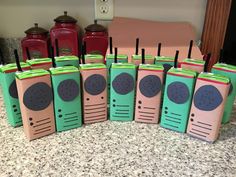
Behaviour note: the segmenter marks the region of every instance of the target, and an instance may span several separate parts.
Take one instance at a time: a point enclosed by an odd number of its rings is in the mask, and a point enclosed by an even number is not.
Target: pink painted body
[[[137,66],[140,64],[142,64],[142,60],[132,60],[132,64],[133,63]],[[150,60],[145,60],[145,64],[154,64],[154,58],[153,60],[149,59]]]
[[[138,73],[137,85],[136,94],[135,116],[135,120],[136,122],[151,123],[158,123],[159,119],[160,112],[161,98],[162,93],[161,90],[158,94],[153,97],[149,98],[145,96],[140,92],[139,85],[142,78],[149,75],[155,75],[157,76],[161,79],[161,83],[163,83],[163,71],[155,70],[139,70]]]
[[[52,67],[52,63],[51,62],[49,63],[39,64],[31,65],[31,69],[43,69],[48,70]]]
[[[53,102],[51,102],[49,106],[45,109],[41,111],[33,111],[29,109],[24,105],[23,100],[23,96],[26,90],[31,86],[39,82],[43,82],[48,84],[51,88],[51,80],[50,75],[45,75],[47,76],[40,76],[42,77],[24,79],[22,80],[16,79],[18,93],[20,104],[22,118],[24,131],[25,134],[28,139],[31,140],[35,139],[51,134],[55,132],[55,128],[54,111]],[[29,119],[32,118],[32,120]],[[30,124],[33,123],[33,125]]]
[[[187,133],[190,135],[209,142],[213,142],[218,138],[220,126],[221,126],[221,120],[223,115],[225,102],[228,94],[229,88],[229,84],[221,83],[217,83],[213,81],[212,81],[197,79],[194,95],[198,89],[202,86],[207,85],[212,85],[216,87],[220,93],[222,95],[223,99],[222,103],[215,109],[211,111],[207,111],[199,110],[199,109],[195,107],[194,103],[192,103],[191,109],[188,122]]]
[[[193,71],[197,71],[195,72],[199,73],[203,72],[204,66],[205,65],[199,65],[195,64],[183,63],[185,62],[181,63],[181,68],[186,69],[192,70]]]
[[[92,95],[86,92],[84,85],[86,79],[90,76],[94,74],[99,74],[103,76],[106,80],[107,82],[107,70],[105,69],[92,69],[88,70],[81,70],[82,81],[83,85],[83,112],[84,124],[96,123],[97,122],[106,121],[107,119],[107,86],[104,91],[98,95]]]

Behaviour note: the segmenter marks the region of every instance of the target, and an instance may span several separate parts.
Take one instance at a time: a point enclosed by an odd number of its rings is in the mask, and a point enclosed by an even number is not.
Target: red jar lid
[[[75,23],[78,21],[76,19],[72,17],[67,15],[67,11],[64,11],[64,15],[60,16],[53,20],[56,22],[59,23]]]
[[[43,28],[39,27],[38,28],[38,23],[33,24],[36,26],[32,27],[25,31],[26,34],[36,35],[37,34],[46,34],[49,32]]]
[[[105,32],[106,30],[107,29],[103,26],[99,24],[98,25],[96,20],[95,19],[94,24],[89,25],[84,29],[88,32]]]

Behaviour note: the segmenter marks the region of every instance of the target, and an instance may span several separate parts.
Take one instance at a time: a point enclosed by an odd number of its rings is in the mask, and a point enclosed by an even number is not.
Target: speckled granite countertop
[[[64,177],[69,176],[94,176],[98,177],[115,176],[195,176],[232,176],[236,177],[236,126],[231,124],[226,125],[222,129],[220,138],[216,143],[211,144],[195,139],[189,137],[185,134],[176,133],[162,128],[157,125],[150,125],[131,122],[124,123],[107,121],[102,123],[93,124],[69,131],[55,134],[36,140],[30,142],[25,138],[22,127],[17,128],[13,128],[8,125],[6,120],[5,109],[2,102],[2,94],[0,93],[0,167],[0,177],[11,176],[22,176],[26,177],[31,176],[60,176]],[[235,106],[234,112],[236,112]]]

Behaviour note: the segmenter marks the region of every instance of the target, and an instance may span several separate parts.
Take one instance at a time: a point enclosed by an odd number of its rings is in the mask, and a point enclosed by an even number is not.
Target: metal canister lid
[[[36,26],[32,27],[25,31],[26,34],[46,34],[49,32],[47,30],[38,26],[38,23],[33,24]]]
[[[53,20],[56,22],[59,23],[75,23],[78,21],[76,19],[72,17],[67,15],[67,11],[64,11],[64,15],[60,16]]]
[[[94,24],[88,25],[85,29],[86,31],[91,32],[105,32],[106,30],[107,29],[103,26],[99,24],[98,25],[96,20],[95,19]]]

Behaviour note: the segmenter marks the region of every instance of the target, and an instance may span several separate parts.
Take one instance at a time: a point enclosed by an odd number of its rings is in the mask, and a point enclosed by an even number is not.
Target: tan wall
[[[53,19],[64,12],[66,9],[70,15],[76,17],[80,25],[84,27],[93,22],[94,18],[94,0],[0,0],[0,37],[23,37],[25,30],[33,25],[33,23],[38,22],[40,26],[49,29],[53,24]],[[207,0],[114,0],[115,2],[114,8],[115,12],[115,16],[131,17],[151,20],[170,21],[186,21],[191,23],[195,27],[197,34],[199,40],[200,38],[203,26],[206,4]],[[108,25],[108,22],[104,24]]]

